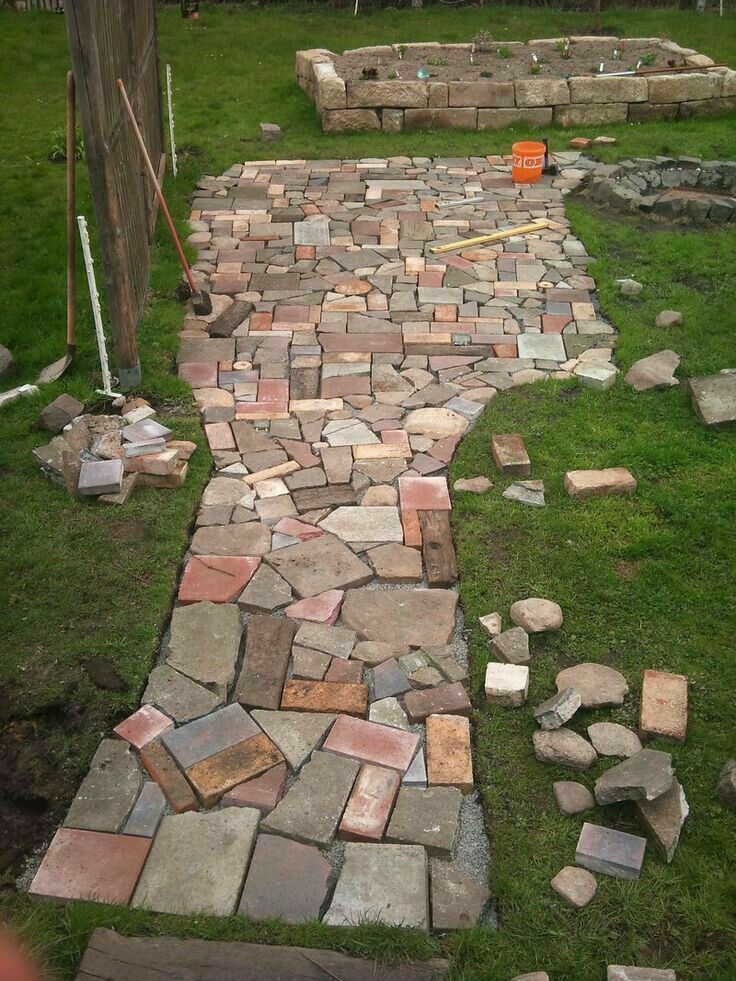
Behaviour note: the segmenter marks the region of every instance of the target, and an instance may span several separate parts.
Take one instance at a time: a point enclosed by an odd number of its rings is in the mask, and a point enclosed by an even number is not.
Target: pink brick
[[[543,333],[562,333],[564,329],[572,320],[571,316],[559,315],[543,314],[541,319],[542,321],[542,329]]]
[[[394,770],[368,764],[362,767],[352,791],[339,827],[339,836],[347,840],[368,841],[378,842],[382,839],[400,784],[400,774]]]
[[[56,833],[30,887],[30,894],[54,899],[88,900],[126,906],[130,901],[152,843],[152,839],[128,835],[120,835],[61,828]]]
[[[444,477],[415,477],[403,475],[399,479],[399,489],[401,508],[412,510],[450,510],[451,506],[447,482]]]
[[[444,463],[449,463],[452,459],[458,444],[460,440],[460,436],[448,436],[437,441],[428,451],[431,456]]]
[[[688,680],[686,676],[653,670],[645,670],[643,680],[639,726],[639,734],[642,739],[657,737],[667,739],[677,743],[684,743],[686,738],[688,711]]]
[[[457,308],[455,305],[447,304],[439,304],[435,306],[434,319],[436,321],[443,324],[453,323],[457,321],[458,315]]]
[[[236,443],[231,429],[229,423],[225,422],[205,424],[205,430],[210,449],[214,451],[232,450],[236,449]]]
[[[394,445],[399,444],[409,444],[408,435],[404,429],[386,429],[381,431],[381,441],[386,444],[390,444]]]
[[[315,596],[300,600],[285,609],[285,614],[289,619],[304,620],[332,625],[337,621],[344,596],[344,592],[340,590],[329,590]]]
[[[271,313],[265,312],[255,312],[250,315],[249,332],[258,332],[269,331],[271,328],[273,318]]]
[[[217,387],[218,370],[216,362],[204,362],[200,363],[185,363],[179,364],[178,369],[179,377],[187,381],[192,388]]]
[[[288,401],[289,395],[289,382],[285,379],[262,379],[258,384],[258,389],[257,402],[275,403]]]
[[[272,811],[283,795],[285,787],[287,772],[287,765],[283,763],[272,768],[260,776],[240,784],[225,794],[222,800],[222,806],[255,807],[265,816]]]
[[[179,588],[178,598],[180,603],[185,604],[207,601],[218,603],[227,603],[235,601],[257,570],[261,563],[261,559],[257,557],[211,556],[192,556],[186,567]]]
[[[324,351],[331,352],[370,353],[403,353],[403,341],[401,336],[396,334],[320,334],[319,341]]]
[[[355,683],[360,684],[363,680],[363,665],[361,661],[350,659],[346,660],[338,657],[334,657],[324,677],[324,681],[328,682],[343,683]]]
[[[419,745],[419,736],[412,733],[359,719],[339,716],[322,748],[341,755],[403,772],[408,769]]]
[[[321,398],[328,398],[341,397],[343,396],[361,394],[369,395],[371,391],[370,377],[366,376],[337,376],[323,379],[321,383]]]
[[[315,538],[322,537],[325,533],[322,529],[290,517],[284,517],[278,523],[273,526],[273,531],[282,534],[296,538],[303,542],[311,540]]]
[[[174,723],[170,718],[150,704],[146,704],[116,726],[113,731],[120,737],[128,742],[137,749],[140,749],[167,730],[174,727]]]

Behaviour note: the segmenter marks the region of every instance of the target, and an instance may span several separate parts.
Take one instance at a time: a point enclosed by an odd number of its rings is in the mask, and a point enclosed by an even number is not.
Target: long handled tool
[[[42,369],[38,378],[38,382],[48,382],[58,379],[66,370],[71,363],[76,353],[75,335],[75,262],[76,256],[75,201],[76,126],[75,113],[75,86],[73,73],[69,71],[66,78],[67,105],[66,110],[66,183],[67,197],[66,220],[67,266],[66,322],[67,328],[66,353],[62,358]]]
[[[491,233],[473,238],[446,243],[428,248],[431,254],[439,254],[460,249],[467,249],[493,242],[500,241],[510,237],[536,232],[548,228],[558,228],[557,224],[547,219],[543,219],[508,229],[504,229]]]
[[[189,285],[194,311],[199,315],[206,315],[212,312],[212,304],[209,293],[197,288],[192,272],[186,259],[158,180],[128,97],[123,81],[118,78],[117,83],[128,115],[156,193],[158,200],[167,222],[182,266]]]

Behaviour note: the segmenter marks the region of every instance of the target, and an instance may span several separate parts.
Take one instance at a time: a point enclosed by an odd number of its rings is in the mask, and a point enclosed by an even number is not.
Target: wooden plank
[[[292,491],[292,498],[297,509],[301,513],[328,507],[334,507],[357,504],[357,494],[350,486],[333,485],[324,487],[312,488],[302,488]]]
[[[437,959],[392,967],[353,957],[334,951],[272,945],[260,945],[236,941],[220,942],[170,937],[124,937],[109,929],[97,928],[93,932],[81,962],[76,981],[171,981],[175,977],[181,981],[280,981],[287,978],[297,981],[435,981],[446,976],[448,961]]]
[[[236,697],[241,704],[249,708],[279,709],[290,656],[292,643],[296,628],[294,623],[287,619],[275,619],[262,615],[254,615],[248,622],[244,662],[236,688]]]
[[[418,511],[422,538],[422,552],[428,584],[431,588],[449,587],[457,581],[458,575],[457,561],[451,533],[449,512],[445,510]]]
[[[552,227],[550,221],[544,219],[530,223],[476,237],[430,247],[429,252],[433,254],[440,254],[462,248],[466,249],[493,242],[501,241],[513,236],[531,233]]]

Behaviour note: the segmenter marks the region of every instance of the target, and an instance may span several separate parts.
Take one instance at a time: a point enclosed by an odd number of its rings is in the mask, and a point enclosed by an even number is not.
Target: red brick
[[[174,724],[170,718],[150,704],[146,704],[115,727],[113,731],[120,737],[139,750],[168,729],[173,728]]]
[[[131,899],[152,843],[152,839],[129,835],[117,835],[89,831],[61,828],[56,833],[29,889],[31,895],[57,899],[76,900],[91,900],[118,905],[127,905]]]
[[[347,840],[376,842],[382,839],[400,784],[400,775],[397,771],[368,764],[363,766],[354,785],[339,827],[339,836]]]
[[[256,807],[264,816],[272,811],[284,793],[287,771],[286,763],[281,763],[259,776],[241,783],[225,794],[222,800],[222,806]]]
[[[271,313],[265,312],[255,312],[250,315],[249,332],[258,332],[269,331],[271,328],[273,318]]]
[[[657,737],[667,739],[676,743],[684,743],[686,738],[688,711],[688,680],[686,676],[653,670],[645,670],[642,689],[639,725],[639,734],[642,739]]]
[[[141,761],[150,775],[160,787],[172,809],[178,813],[194,810],[198,810],[197,800],[189,784],[166,749],[161,743],[155,741],[150,743],[141,750]]]
[[[418,514],[417,510],[410,510],[401,508],[401,518],[404,537],[404,544],[409,547],[421,549],[422,545],[422,537]]]
[[[235,600],[250,581],[262,562],[260,557],[212,556],[192,556],[185,569],[179,588],[178,599],[181,604],[188,604],[203,601],[218,603],[227,603]]]
[[[498,358],[517,358],[517,344],[508,344],[504,343],[502,344],[492,344],[494,356]]]
[[[531,463],[521,435],[514,433],[512,434],[496,434],[492,435],[491,447],[495,464],[504,476],[529,476],[531,472]]]
[[[336,721],[322,748],[345,756],[399,771],[403,773],[408,769],[419,745],[419,735],[364,720],[340,716]]]
[[[470,715],[472,707],[466,691],[460,682],[443,684],[427,690],[409,692],[404,698],[404,707],[411,722],[422,722],[431,714],[447,714]]]
[[[267,403],[282,403],[289,400],[289,382],[285,379],[261,379],[258,384],[258,388],[257,401]]]
[[[178,371],[179,377],[187,381],[193,389],[202,388],[212,388],[217,387],[218,371],[217,362],[204,362],[200,363],[183,363],[178,365]]]

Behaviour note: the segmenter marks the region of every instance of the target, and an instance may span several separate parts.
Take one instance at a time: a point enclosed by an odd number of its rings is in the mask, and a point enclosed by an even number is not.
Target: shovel
[[[212,312],[212,304],[209,292],[198,290],[191,271],[184,254],[163,194],[130,102],[122,79],[118,79],[117,84],[120,90],[124,105],[132,126],[155,190],[158,200],[167,222],[182,266],[189,285],[194,311],[199,315],[206,315]]]
[[[75,268],[76,248],[75,207],[75,155],[76,151],[75,138],[76,134],[75,113],[75,86],[73,73],[68,70],[66,81],[67,103],[66,126],[66,176],[67,198],[66,224],[67,242],[67,311],[66,315],[67,329],[66,355],[41,370],[38,379],[39,383],[51,382],[61,377],[73,360],[76,351],[75,336]]]

